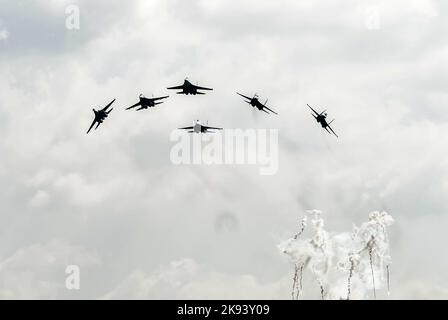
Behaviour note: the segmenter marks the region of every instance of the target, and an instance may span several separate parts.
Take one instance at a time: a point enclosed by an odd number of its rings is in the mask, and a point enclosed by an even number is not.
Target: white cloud
[[[8,39],[9,37],[9,33],[8,31],[4,29],[0,29],[0,41],[3,41]]]
[[[33,207],[39,207],[44,206],[48,204],[50,200],[50,196],[49,195],[46,191],[42,190],[38,190],[40,191],[37,191],[30,201],[30,205]]]
[[[394,292],[392,298],[398,299],[402,299],[435,300],[446,300],[448,297],[448,290],[445,285],[437,284],[430,284],[424,281],[421,281],[417,279],[405,282],[395,290],[399,292]]]
[[[382,28],[372,33],[365,28],[364,11],[358,1],[284,1],[191,1],[137,1],[124,5],[122,1],[79,1],[82,25],[80,31],[68,32],[64,25],[64,8],[53,1],[26,1],[27,11],[13,1],[2,5],[2,23],[12,35],[0,50],[0,155],[1,204],[0,255],[8,256],[26,243],[48,243],[53,237],[76,244],[99,254],[106,267],[92,282],[99,297],[129,275],[131,297],[134,279],[154,279],[159,273],[133,273],[138,269],[149,270],[185,256],[201,262],[207,274],[204,287],[193,278],[195,298],[209,293],[211,284],[218,286],[215,296],[230,296],[225,279],[256,291],[267,283],[275,283],[291,270],[276,252],[276,244],[284,232],[293,231],[303,209],[318,207],[328,214],[327,223],[334,229],[345,229],[363,220],[366,211],[386,209],[397,219],[396,239],[391,243],[393,262],[405,275],[396,285],[417,277],[429,287],[446,279],[426,279],[426,273],[448,267],[447,259],[435,259],[444,249],[443,235],[419,229],[419,217],[425,217],[432,228],[447,213],[447,140],[442,138],[448,129],[444,106],[446,100],[447,50],[441,31],[447,28],[443,15],[448,9],[443,1],[379,1]],[[175,167],[169,161],[169,134],[171,130],[199,118],[228,128],[268,127],[279,128],[280,152],[279,174],[261,178],[254,169],[239,167]],[[202,97],[173,96],[158,108],[137,113],[122,110],[141,94],[163,94],[167,86],[179,83],[185,76],[216,89],[212,94]],[[270,98],[280,117],[269,117],[253,113],[235,94],[236,89]],[[305,103],[327,108],[341,139],[332,139],[313,122]],[[112,115],[93,135],[85,135],[92,118],[91,107],[107,104],[114,96],[118,98]],[[426,254],[419,250],[425,268],[415,268],[411,262],[419,259],[405,249],[419,246],[416,232],[435,248]],[[230,234],[214,230],[221,213],[230,211],[239,228]],[[166,284],[173,292],[188,286],[186,281],[181,286]],[[152,296],[150,284],[140,294]],[[29,294],[38,297],[39,286]],[[9,290],[20,290],[9,281]],[[393,251],[405,253],[396,258]]]
[[[35,244],[18,250],[10,256],[4,259],[0,259],[0,299],[53,299],[63,296],[68,291],[65,287],[65,270],[68,265],[76,264],[86,271],[92,266],[100,263],[98,256],[80,247],[71,245],[59,240],[54,240],[44,244]]]
[[[286,281],[266,284],[261,284],[253,275],[229,275],[213,271],[201,265],[190,259],[182,259],[184,260],[172,261],[169,265],[160,267],[159,270],[148,274],[142,271],[135,271],[120,284],[102,298],[107,299],[270,299],[287,298],[286,293],[289,285]]]

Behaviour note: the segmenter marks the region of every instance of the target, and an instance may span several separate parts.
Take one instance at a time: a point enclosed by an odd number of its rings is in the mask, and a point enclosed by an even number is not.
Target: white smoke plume
[[[319,210],[310,210],[301,221],[300,231],[292,238],[280,244],[279,249],[290,257],[294,263],[295,269],[293,280],[292,299],[298,299],[304,295],[303,280],[304,272],[308,270],[319,287],[322,299],[361,299],[376,298],[377,291],[385,287],[389,290],[389,268],[391,261],[387,228],[395,221],[387,212],[373,212],[369,214],[369,220],[359,227],[353,226],[352,232],[330,233],[324,229],[324,221]],[[311,222],[311,230],[312,234],[310,238],[301,239],[303,232],[307,230],[309,218]]]

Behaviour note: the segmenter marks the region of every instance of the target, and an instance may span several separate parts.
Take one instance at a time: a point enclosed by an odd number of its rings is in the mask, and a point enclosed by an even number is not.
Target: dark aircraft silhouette
[[[275,114],[277,115],[279,114],[266,106],[268,99],[263,105],[259,100],[259,98],[257,94],[256,94],[251,98],[247,96],[241,94],[237,92],[237,94],[241,96],[246,99],[248,99],[244,101],[249,104],[253,107],[255,107],[259,110],[265,112],[269,114],[269,113],[266,109]]]
[[[95,116],[95,117],[90,127],[87,132],[87,134],[89,133],[93,126],[94,126],[96,122],[97,124],[95,128],[95,131],[102,122],[107,118],[109,114],[113,109],[107,110],[115,101],[117,99],[113,99],[108,105],[102,109],[98,110],[93,109]]]
[[[309,104],[307,104],[309,108],[313,111],[314,114],[312,114],[316,121],[321,124],[322,128],[324,128],[329,134],[333,133],[337,138],[338,136],[333,130],[330,126],[330,125],[334,120],[334,119],[328,123],[327,122],[326,120],[327,114],[325,109],[323,112],[319,113],[312,108]]]
[[[179,92],[176,93],[178,94],[182,94],[189,95],[189,94],[193,95],[202,94],[206,94],[197,90],[214,90],[211,88],[207,88],[198,86],[193,84],[187,79],[185,79],[183,84],[181,85],[167,88],[167,89],[172,90],[183,90]]]
[[[206,133],[210,131],[208,130],[222,130],[223,128],[212,127],[206,126],[201,124],[199,120],[196,120],[196,121],[193,126],[192,126],[180,128],[177,129],[184,130],[188,130],[189,133]],[[213,132],[215,131],[211,131],[209,132]]]
[[[164,99],[170,97],[168,96],[161,97],[155,98],[147,98],[143,96],[143,94],[142,93],[139,97],[139,102],[125,109],[127,110],[140,106],[140,108],[136,109],[136,111],[143,110],[141,109],[146,109],[150,107],[156,107],[154,106],[163,103],[162,101],[158,102],[156,101]]]

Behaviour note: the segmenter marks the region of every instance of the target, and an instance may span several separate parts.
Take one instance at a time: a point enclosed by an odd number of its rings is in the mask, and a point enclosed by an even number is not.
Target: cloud
[[[11,37],[1,43],[0,76],[0,174],[1,200],[0,255],[9,257],[17,250],[58,239],[99,255],[105,270],[93,271],[91,293],[81,290],[76,297],[100,297],[129,281],[131,296],[135,280],[162,277],[164,271],[140,273],[134,270],[177,269],[169,263],[189,256],[207,275],[204,288],[196,280],[196,273],[179,287],[168,282],[166,297],[195,282],[195,297],[208,294],[215,285],[216,297],[230,295],[226,282],[234,281],[254,291],[281,280],[292,269],[277,253],[276,244],[296,231],[297,221],[305,209],[322,208],[330,229],[342,230],[364,220],[369,211],[386,209],[396,218],[397,226],[392,231],[392,282],[396,270],[403,270],[403,277],[394,285],[403,296],[411,297],[400,289],[406,281],[417,279],[429,287],[448,280],[429,277],[432,271],[447,269],[448,260],[439,258],[444,249],[444,232],[430,232],[445,222],[448,167],[446,158],[448,122],[444,111],[447,49],[441,31],[447,27],[443,17],[448,8],[442,1],[377,1],[382,23],[377,31],[365,28],[365,7],[357,1],[288,1],[280,3],[269,1],[193,1],[187,7],[183,1],[136,1],[124,6],[122,1],[79,1],[81,30],[65,29],[65,2],[51,1],[2,2],[1,30],[7,27]],[[195,118],[228,128],[279,128],[279,173],[273,177],[259,177],[256,168],[233,166],[173,166],[169,159],[169,135],[174,128],[190,124]],[[122,110],[135,102],[139,94],[160,94],[186,77],[215,88],[212,94],[201,97],[171,96],[162,106],[137,113]],[[238,90],[268,98],[279,118],[253,113],[234,92]],[[305,103],[327,110],[341,139],[330,137],[311,119]],[[104,105],[116,97],[116,107],[104,124],[89,137],[85,133],[92,120],[92,108]],[[37,286],[27,293],[31,296],[49,296],[65,292]],[[429,251],[407,249],[421,246],[422,238],[434,248]],[[14,296],[20,288],[9,281],[8,288]],[[26,265],[30,275],[41,273],[41,269]],[[143,295],[152,296],[152,289],[141,289]]]
[[[402,286],[398,287],[398,292],[395,292],[393,296],[396,299],[404,299],[402,297],[407,297],[407,299],[428,300],[446,300],[448,296],[448,291],[446,287],[438,284],[428,285],[426,281],[413,280],[411,281],[406,281]]]
[[[283,292],[287,292],[287,286],[285,282],[281,283],[260,284],[255,277],[248,275],[228,275],[213,271],[198,263],[191,259],[184,259],[171,262],[169,265],[160,267],[159,270],[148,274],[142,271],[135,271],[114,289],[103,297],[106,299],[275,299],[281,297]]]
[[[34,207],[45,206],[50,201],[50,197],[48,193],[42,190],[38,190],[40,191],[37,191],[30,201],[30,205]]]
[[[0,41],[4,41],[8,39],[9,37],[9,33],[8,31],[4,29],[0,29]]]
[[[54,240],[44,244],[35,244],[18,250],[10,256],[4,259],[0,259],[0,299],[53,299],[65,296],[68,291],[65,287],[65,270],[68,265],[76,264],[86,271],[91,267],[100,263],[98,256],[78,246],[71,245],[59,240]]]

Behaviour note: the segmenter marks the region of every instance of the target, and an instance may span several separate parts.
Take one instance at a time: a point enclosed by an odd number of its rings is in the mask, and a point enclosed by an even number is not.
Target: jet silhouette
[[[328,123],[327,122],[326,120],[327,114],[325,109],[323,112],[319,113],[312,108],[309,104],[307,104],[309,108],[313,111],[312,115],[316,120],[317,122],[321,124],[322,128],[324,128],[327,132],[331,134],[332,132],[337,138],[338,136],[333,130],[330,126],[330,125],[334,120],[334,119]]]
[[[141,107],[135,110],[138,111],[143,109],[147,109],[150,107],[156,107],[154,106],[163,103],[162,101],[158,102],[156,101],[164,99],[169,97],[170,96],[166,96],[155,98],[147,98],[143,96],[143,94],[142,93],[139,97],[139,102],[125,109],[128,110],[139,106]]]
[[[193,126],[178,128],[180,130],[188,130],[189,133],[206,133],[210,131],[208,130],[222,130],[223,128],[212,127],[206,126],[201,124],[199,120],[196,120],[196,121]],[[211,131],[209,132],[213,132],[215,131]]]
[[[211,88],[201,87],[193,84],[187,79],[185,79],[183,84],[178,86],[170,87],[166,89],[173,90],[183,90],[179,92],[176,93],[178,94],[182,94],[189,95],[189,94],[193,95],[202,94],[206,94],[197,90],[214,90]]]
[[[113,99],[108,105],[102,109],[98,110],[95,110],[93,107],[93,111],[95,115],[94,119],[90,127],[87,132],[87,134],[89,133],[93,126],[94,126],[96,122],[97,124],[95,128],[95,131],[102,122],[107,118],[109,114],[113,109],[112,107],[109,111],[107,109],[114,103],[116,99]]]
[[[246,99],[248,99],[244,101],[249,104],[253,107],[255,107],[259,110],[269,114],[268,110],[273,113],[277,115],[279,114],[266,106],[268,99],[263,105],[259,100],[259,98],[257,94],[256,94],[251,98],[247,96],[241,94],[237,92],[237,94],[241,96]]]

